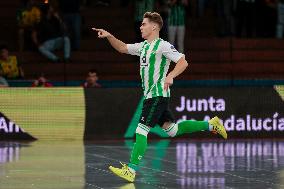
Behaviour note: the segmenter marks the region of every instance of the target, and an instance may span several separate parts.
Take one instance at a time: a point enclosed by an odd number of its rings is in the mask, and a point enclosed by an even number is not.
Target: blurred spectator
[[[199,17],[203,16],[206,5],[207,7],[208,1],[209,0],[197,0],[197,13],[198,17]],[[230,1],[232,0],[228,0],[226,1]]]
[[[99,6],[109,6],[110,4],[110,0],[97,0],[96,5]]]
[[[0,45],[0,64],[2,72],[2,76],[3,76],[8,79],[17,79],[22,78],[24,77],[24,73],[21,67],[20,67],[16,56],[10,56],[9,53],[8,47],[5,45]]]
[[[217,0],[217,8],[216,8],[218,19],[217,30],[218,36],[223,37],[229,36],[233,34],[234,28],[235,23],[233,15],[235,11],[236,7],[236,0]]]
[[[7,81],[3,76],[2,78],[2,70],[0,70],[0,88],[3,87],[8,87],[9,85]]]
[[[284,0],[277,0],[276,9],[277,7],[277,21],[276,32],[276,36],[278,39],[282,39],[283,38],[284,26]]]
[[[158,12],[160,14],[163,19],[163,26],[160,32],[160,35],[162,39],[167,40],[168,40],[168,21],[169,5],[168,0],[157,0],[156,2],[156,6],[155,6],[157,10],[155,11]]]
[[[38,79],[37,79],[33,82],[32,87],[52,87],[53,85],[47,81],[47,80],[43,74],[39,76]]]
[[[255,4],[256,4],[256,17],[257,19],[255,20],[256,24],[256,37],[264,38],[264,37],[268,38],[266,37],[272,38],[270,37],[275,37],[277,21],[276,1],[274,0],[257,0]]]
[[[64,23],[52,6],[48,5],[46,5],[42,10],[43,15],[41,20],[39,24],[36,25],[33,31],[32,36],[33,41],[38,48],[39,51],[46,57],[50,60],[54,62],[58,62],[62,61],[52,52],[58,49],[64,49],[64,62],[68,62],[70,58],[70,42],[69,38],[66,34],[66,27]]]
[[[236,11],[236,36],[238,37],[242,37],[243,35],[243,30],[245,31],[244,36],[249,38],[253,36],[253,31],[255,28],[254,19],[256,6],[255,8],[255,0],[237,0]]]
[[[97,73],[98,72],[94,69],[90,69],[92,70],[89,70],[88,75],[86,79],[86,81],[83,85],[84,88],[100,88],[102,87],[98,82],[98,78],[99,80]]]
[[[59,9],[62,14],[63,18],[64,21],[67,27],[67,28],[71,35],[71,44],[72,50],[77,50],[80,48],[81,30],[81,19],[80,10],[82,2],[81,1],[83,0],[58,0]]]
[[[170,8],[168,20],[168,39],[171,44],[175,45],[175,42],[177,42],[177,47],[178,51],[182,53],[184,53],[184,47],[185,27],[186,7],[188,4],[188,0],[170,0]]]
[[[21,8],[17,11],[17,22],[19,30],[18,31],[18,42],[19,50],[20,52],[24,50],[25,44],[25,37],[26,39],[28,35],[30,40],[30,35],[32,31],[33,26],[39,22],[41,18],[41,14],[38,1],[34,0],[22,0],[22,4]]]
[[[276,30],[277,20],[277,12],[278,12],[276,8],[277,4],[277,0],[266,0],[266,9],[267,19],[265,23],[268,30],[267,29],[267,34],[268,35],[264,36],[270,38],[275,37]]]
[[[135,27],[136,38],[136,42],[140,42],[143,41],[142,36],[141,38],[141,33],[140,28],[143,18],[144,13],[147,12],[154,12],[155,0],[135,0],[135,4],[134,15],[135,23],[134,27]]]

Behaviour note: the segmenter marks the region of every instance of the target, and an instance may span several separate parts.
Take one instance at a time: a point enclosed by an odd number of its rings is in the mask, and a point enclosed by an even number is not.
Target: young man
[[[144,42],[132,44],[127,44],[117,39],[108,32],[102,29],[93,28],[93,30],[98,31],[98,38],[106,38],[115,49],[121,53],[125,53],[140,56],[140,72],[145,99],[143,103],[142,113],[136,132],[136,142],[133,148],[132,154],[128,165],[122,163],[122,168],[109,167],[112,172],[122,178],[130,182],[134,181],[138,166],[145,152],[147,145],[147,136],[151,127],[154,127],[158,123],[171,138],[186,133],[190,133],[200,131],[212,131],[215,133],[219,133],[223,138],[227,139],[227,134],[225,129],[218,118],[216,117],[208,121],[195,121],[187,120],[175,124],[173,116],[169,108],[170,87],[173,83],[173,79],[183,72],[188,65],[184,55],[180,53],[169,43],[159,38],[159,31],[161,30],[163,23],[161,16],[157,13],[146,12],[140,28],[142,36],[145,40]],[[171,72],[167,74],[169,67],[171,61],[175,62],[176,66]]]
[[[54,51],[58,49],[63,49],[64,53],[64,62],[69,62],[70,60],[70,40],[66,33],[66,28],[58,13],[51,5],[48,4],[42,7],[42,15],[41,21],[37,24],[35,26],[32,33],[32,39],[34,43],[37,47],[40,53],[47,58],[53,62],[60,62],[61,60],[55,53],[54,55]]]

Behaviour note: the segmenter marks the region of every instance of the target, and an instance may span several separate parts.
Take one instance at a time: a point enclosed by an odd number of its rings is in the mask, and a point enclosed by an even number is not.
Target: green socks
[[[145,153],[147,146],[147,137],[143,135],[137,133],[136,136],[136,143],[134,145],[130,160],[130,164],[129,162],[128,167],[133,168],[131,169],[137,170],[137,166],[138,166],[141,160]]]
[[[187,133],[191,133],[201,131],[209,131],[210,129],[209,123],[206,121],[198,121],[190,120],[186,120],[177,124],[173,123],[171,125],[168,129],[164,129],[164,130],[169,136],[173,137],[181,135]]]
[[[138,126],[136,130],[136,142],[134,145],[131,156],[129,165],[128,166],[131,170],[136,171],[141,160],[145,153],[147,146],[147,134],[149,133],[150,129],[150,128],[142,124],[138,124]],[[209,131],[210,129],[209,123],[206,121],[200,121],[186,120],[177,124],[173,123],[169,128],[164,131],[168,133],[168,135],[172,137],[181,135],[187,133],[191,133],[201,131]]]
[[[187,133],[191,133],[201,131],[208,131],[209,129],[209,123],[206,121],[196,121],[190,120],[187,120],[183,121],[179,123],[178,124],[178,129],[176,135],[177,136]]]

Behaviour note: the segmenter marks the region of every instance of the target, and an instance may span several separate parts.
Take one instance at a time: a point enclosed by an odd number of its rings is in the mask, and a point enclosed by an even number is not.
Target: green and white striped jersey
[[[178,60],[184,56],[183,54],[178,52],[170,43],[159,38],[158,38],[149,43],[145,40],[144,42],[132,44],[127,44],[128,53],[132,55],[140,56],[140,73],[142,81],[142,86],[144,93],[145,100],[147,99],[159,96],[170,97],[170,88],[166,92],[164,89],[164,84],[165,80],[169,67],[171,61],[177,63]]]

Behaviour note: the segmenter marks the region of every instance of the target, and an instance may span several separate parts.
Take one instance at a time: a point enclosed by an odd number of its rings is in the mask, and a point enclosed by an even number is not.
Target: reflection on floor
[[[184,188],[201,189],[210,188],[214,189],[245,188],[257,189],[264,188],[284,188],[284,140],[258,140],[248,140],[211,141],[201,140],[175,141],[164,140],[156,141],[149,141],[148,149],[142,163],[136,180],[134,184],[130,184],[112,175],[108,169],[109,165],[119,166],[119,161],[127,162],[129,158],[133,142],[132,140],[111,142],[111,141],[83,143],[84,142],[62,141],[45,142],[38,141],[29,143],[23,142],[0,142],[0,189],[26,189],[39,188],[43,189],[48,188],[65,189],[70,188],[74,189],[109,188],[133,189],[136,188]]]

